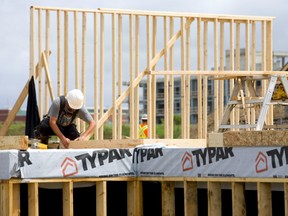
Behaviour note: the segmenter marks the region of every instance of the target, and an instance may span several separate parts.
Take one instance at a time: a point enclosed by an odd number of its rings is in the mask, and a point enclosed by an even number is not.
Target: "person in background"
[[[148,138],[148,127],[147,122],[148,118],[147,114],[143,114],[142,118],[141,119],[142,123],[139,126],[139,130],[138,137],[142,139],[144,139]]]
[[[71,140],[86,140],[93,131],[96,125],[96,124],[91,115],[83,104],[84,98],[83,94],[79,89],[74,89],[69,91],[67,95],[58,97],[53,101],[50,107],[47,115],[45,115],[43,119],[38,126],[35,127],[35,137],[40,140],[41,143],[48,144],[49,136],[55,135],[59,138],[61,143],[63,144],[65,148],[68,148]],[[80,134],[76,128],[75,119],[79,118],[89,124],[88,128],[84,132]]]

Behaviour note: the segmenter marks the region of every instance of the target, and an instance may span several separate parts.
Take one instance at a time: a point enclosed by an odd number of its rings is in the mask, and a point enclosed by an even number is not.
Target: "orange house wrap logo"
[[[192,156],[190,153],[186,152],[185,153],[182,158],[181,160],[182,162],[182,170],[185,171],[191,170],[193,169],[193,165]]]
[[[268,165],[267,156],[266,156],[261,152],[259,152],[256,158],[255,163],[256,163],[255,166],[256,172],[259,173],[263,172],[268,170]]]
[[[75,161],[75,160],[72,159],[68,157],[66,157],[62,163],[61,165],[62,169],[62,173],[64,177],[68,177],[74,175],[78,173],[78,167]]]

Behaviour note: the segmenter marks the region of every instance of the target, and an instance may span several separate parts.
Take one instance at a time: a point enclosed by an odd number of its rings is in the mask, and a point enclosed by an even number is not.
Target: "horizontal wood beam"
[[[226,77],[228,78],[232,77],[233,78],[245,76],[273,75],[284,75],[288,76],[288,73],[285,71],[219,71],[208,71],[200,70],[202,71],[196,70],[178,70],[168,71],[164,71],[160,70],[162,71],[145,71],[145,74],[148,75],[194,75],[219,76],[223,76],[222,78]]]
[[[54,178],[32,179],[19,179],[13,178],[9,180],[0,180],[0,183],[8,183],[6,182],[15,183],[36,183],[34,182],[43,183],[48,183],[67,182],[71,181],[76,182],[91,182],[110,181],[133,181],[137,180],[142,181],[173,181],[180,182],[178,181],[197,182],[225,182],[223,183],[232,182],[230,183],[235,182],[264,183],[287,183],[287,178],[244,178],[232,177],[234,178],[226,177],[189,177],[185,176],[179,177],[153,177],[149,176],[147,177],[123,176],[121,177],[109,177],[101,178],[103,177],[89,178],[76,178],[70,179],[66,178]]]
[[[162,16],[184,17],[204,18],[217,19],[229,20],[230,23],[231,19],[236,20],[253,20],[258,21],[267,20],[271,20],[275,19],[275,17],[271,17],[253,16],[244,16],[217,14],[206,14],[200,13],[202,14],[197,13],[177,12],[173,12],[155,11],[135,10],[112,9],[107,8],[99,8],[98,10],[102,12],[108,13],[127,14],[132,14],[146,16],[146,15],[157,16],[161,17]]]
[[[114,13],[119,14],[129,15],[131,14],[141,16],[146,16],[148,15],[160,17],[166,16],[181,17],[189,17],[200,18],[204,21],[209,20],[214,21],[212,20],[218,19],[219,21],[230,22],[234,19],[234,22],[241,21],[243,20],[243,22],[247,20],[260,21],[271,21],[275,19],[275,17],[269,16],[252,16],[236,15],[214,14],[193,13],[183,12],[174,12],[156,11],[134,10],[115,9],[105,8],[92,9],[66,8],[35,6],[30,7],[35,10],[39,10],[62,11],[75,12],[96,13],[94,12],[99,13],[110,14]]]
[[[109,140],[98,140],[76,141],[71,141],[69,148],[73,149],[94,148],[133,148],[137,146],[137,145],[148,144],[163,144],[167,146],[188,147],[207,147],[206,140],[207,139],[131,139],[127,138],[129,139]],[[60,148],[64,148],[65,147],[61,144],[60,143]]]
[[[6,149],[15,149],[24,150],[28,149],[28,136],[0,136],[0,148],[1,150]]]

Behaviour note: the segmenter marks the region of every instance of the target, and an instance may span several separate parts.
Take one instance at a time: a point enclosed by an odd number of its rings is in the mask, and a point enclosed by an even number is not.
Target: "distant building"
[[[156,82],[156,119],[157,123],[161,123],[161,122],[164,118],[164,82],[163,78],[159,78]],[[191,123],[193,123],[197,122],[197,116],[198,118],[197,109],[197,77],[195,76],[191,76],[190,85],[191,86],[190,93],[190,102],[191,106],[190,110],[191,118]],[[181,115],[181,78],[179,77],[175,77],[174,80],[174,114],[177,115]],[[208,113],[212,112],[213,108],[213,82],[212,80],[208,80]],[[147,113],[147,88],[146,83],[143,82],[143,113]]]

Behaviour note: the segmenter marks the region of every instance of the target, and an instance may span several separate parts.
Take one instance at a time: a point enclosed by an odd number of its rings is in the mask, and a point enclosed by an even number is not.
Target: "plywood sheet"
[[[224,146],[287,146],[288,144],[288,131],[284,130],[263,130],[261,131],[228,131],[223,133],[223,142]]]

